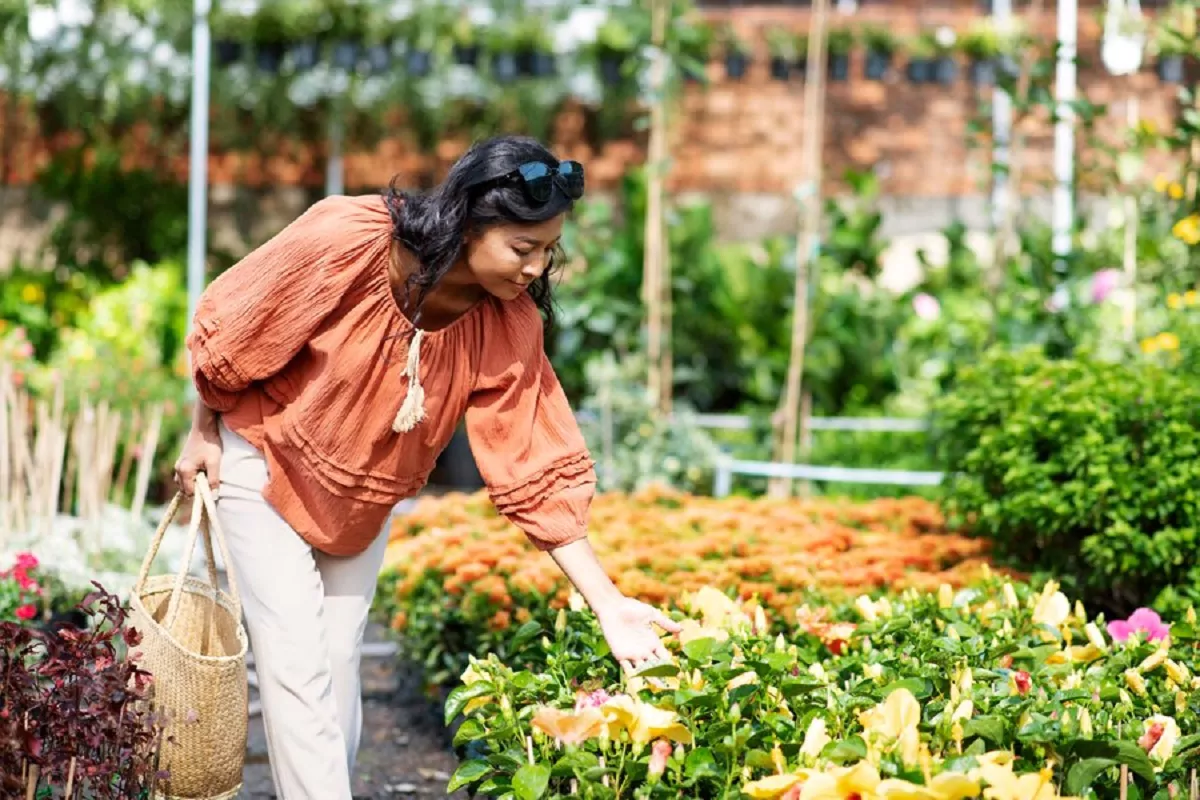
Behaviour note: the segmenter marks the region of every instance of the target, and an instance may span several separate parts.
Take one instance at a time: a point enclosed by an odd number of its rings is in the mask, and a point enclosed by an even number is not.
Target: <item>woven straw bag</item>
[[[239,794],[242,783],[248,722],[247,637],[242,622],[240,600],[223,532],[217,518],[213,497],[203,474],[197,476],[188,540],[178,574],[147,577],[168,527],[181,505],[182,495],[174,497],[155,533],[134,588],[128,624],[141,632],[142,667],[153,675],[153,707],[167,719],[160,753],[161,768],[167,772],[156,796],[165,800],[231,800]],[[188,568],[201,532],[207,557],[208,581],[188,576]],[[219,588],[213,552],[214,535],[228,572],[229,593]]]

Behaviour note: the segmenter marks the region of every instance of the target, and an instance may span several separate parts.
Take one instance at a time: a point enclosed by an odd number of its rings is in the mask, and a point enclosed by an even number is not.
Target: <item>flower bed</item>
[[[985,563],[985,542],[949,534],[935,505],[918,498],[882,499],[856,505],[824,500],[711,499],[655,489],[632,495],[602,495],[594,501],[591,519],[591,541],[621,589],[657,606],[706,585],[732,586],[742,598],[757,598],[782,621],[794,621],[796,608],[819,591],[824,596],[858,593],[877,589],[967,584]],[[410,653],[421,654],[431,683],[442,684],[462,673],[468,654],[510,654],[516,626],[548,627],[556,611],[567,603],[569,588],[551,559],[535,552],[516,528],[495,513],[485,494],[427,500],[397,522],[385,562],[381,602]]]
[[[907,591],[891,600],[864,597],[839,612],[847,621],[836,626],[804,612],[792,633],[775,635],[763,630],[761,609],[742,608],[714,590],[702,589],[682,603],[690,619],[683,634],[668,640],[677,660],[623,681],[605,656],[604,641],[589,615],[565,609],[545,635],[528,636],[521,656],[546,665],[538,670],[516,670],[494,655],[472,662],[446,704],[447,721],[466,715],[455,736],[464,758],[450,787],[473,786],[481,796],[528,798],[558,797],[833,798],[936,800],[1052,800],[1059,797],[1117,798],[1126,779],[1130,797],[1188,797],[1194,790],[1199,747],[1200,654],[1194,613],[1168,627],[1150,611],[1111,625],[1086,616],[1050,583],[1041,592],[991,579],[967,590]]]

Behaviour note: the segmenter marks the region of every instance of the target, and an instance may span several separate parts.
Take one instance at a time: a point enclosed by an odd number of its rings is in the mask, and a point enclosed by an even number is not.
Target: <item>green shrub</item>
[[[1110,363],[1087,357],[1051,361],[1035,349],[1015,353],[989,353],[979,364],[963,370],[953,391],[935,405],[934,447],[947,478],[944,501],[948,520],[995,541],[996,553],[1032,570],[1054,572],[1109,612],[1123,612],[1145,603],[1170,612],[1200,600],[1200,570],[1194,554],[1200,543],[1200,386],[1153,363]]]

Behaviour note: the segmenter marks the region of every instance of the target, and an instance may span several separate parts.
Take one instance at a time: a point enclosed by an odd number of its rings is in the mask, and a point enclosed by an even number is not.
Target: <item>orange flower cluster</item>
[[[882,499],[856,504],[824,499],[706,498],[658,488],[632,495],[610,494],[597,497],[592,507],[590,541],[623,592],[657,605],[707,586],[733,587],[742,599],[754,598],[792,622],[806,592],[857,594],[886,587],[930,589],[944,583],[960,587],[976,577],[986,562],[987,542],[948,532],[937,506],[922,498]],[[570,588],[551,560],[535,552],[520,531],[493,510],[485,494],[424,498],[412,513],[397,519],[383,569],[397,572],[396,599],[401,603],[421,581],[438,575],[449,595],[485,596],[497,611],[512,609],[514,594],[526,601],[536,594],[557,608],[567,603]],[[512,612],[523,618],[523,608]]]

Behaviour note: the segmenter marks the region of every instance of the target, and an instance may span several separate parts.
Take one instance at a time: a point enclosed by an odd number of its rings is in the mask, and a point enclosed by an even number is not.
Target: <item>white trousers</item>
[[[351,800],[351,781],[361,733],[360,651],[387,541],[386,528],[363,554],[347,558],[334,557],[312,549],[261,496],[268,470],[264,457],[248,441],[221,425],[223,450],[217,506],[243,603],[245,622],[255,660],[271,769],[277,795],[284,800]]]

